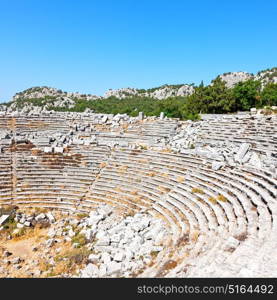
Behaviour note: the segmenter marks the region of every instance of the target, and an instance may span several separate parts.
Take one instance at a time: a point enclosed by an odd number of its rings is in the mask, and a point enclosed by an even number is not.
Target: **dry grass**
[[[57,255],[54,259],[56,263],[60,262],[61,261],[69,261],[69,265],[73,268],[74,264],[80,265],[86,263],[88,256],[93,252],[84,247],[81,248],[76,248],[72,249],[72,248],[66,250],[61,254]]]
[[[39,270],[42,272],[46,272],[52,269],[52,265],[44,261],[40,261],[39,264]]]
[[[130,198],[130,201],[134,201],[137,205],[138,204],[142,206],[145,206],[149,208],[151,207],[151,204],[149,203],[145,203],[143,200],[143,196],[136,196],[134,199]]]
[[[204,194],[204,191],[202,189],[198,188],[194,187],[196,188],[192,188],[191,192],[193,193]]]
[[[141,159],[137,161],[139,162],[138,163],[144,164],[148,164],[148,160],[146,159]]]
[[[63,274],[71,272],[74,272],[68,263],[69,262],[63,261],[59,261],[61,262],[56,263],[52,270],[48,275],[48,277],[59,277]]]
[[[166,153],[172,153],[173,152],[170,148],[166,148],[164,149],[163,149],[159,152]]]
[[[80,165],[86,167],[87,167],[88,163],[89,162],[83,161],[82,161]]]
[[[144,150],[148,150],[148,146],[144,144],[140,144],[139,147],[140,145],[140,149]]]
[[[223,202],[227,202],[228,201],[226,197],[222,195],[218,195],[217,198],[217,200]]]
[[[177,180],[179,183],[183,183],[185,181],[185,177],[181,176],[179,176],[178,175]]]
[[[182,246],[188,243],[189,241],[189,235],[187,234],[185,234],[179,238],[176,245],[178,247]]]
[[[35,207],[34,209],[36,214],[45,213],[49,212],[48,211],[48,209],[41,207]]]
[[[79,248],[85,245],[86,243],[87,245],[87,242],[86,238],[84,234],[77,233],[72,239],[72,244],[76,243],[78,244],[78,248]]]
[[[7,237],[12,235],[13,231],[17,228],[17,223],[12,219],[8,219],[4,225],[3,224],[3,228],[0,233],[0,237],[3,238],[7,238]]]
[[[194,231],[191,236],[191,240],[194,242],[196,242],[199,236],[199,232],[198,231]]]
[[[138,195],[138,191],[136,190],[134,190],[129,193],[132,195]]]
[[[107,166],[107,163],[103,162],[101,162],[99,166],[101,168],[103,168]]]
[[[20,186],[23,188],[29,188],[30,186],[30,184],[29,183],[25,183]]]
[[[116,187],[114,190],[119,193],[123,192],[123,191],[120,187]]]
[[[31,150],[31,154],[35,156],[39,154],[40,152],[40,150],[35,148],[36,149],[33,149]]]
[[[163,193],[168,193],[172,190],[171,189],[163,186],[159,186],[158,189]]]
[[[20,233],[14,236],[13,241],[17,241],[25,239],[33,239],[37,242],[38,242],[46,237],[46,234],[44,229],[37,225],[33,228],[22,228]]]
[[[78,213],[77,216],[78,219],[81,219],[86,218],[90,215],[87,213]]]
[[[133,217],[136,213],[134,210],[129,209],[129,211],[128,209],[125,213],[124,211],[124,215],[125,217],[129,216]]]
[[[166,273],[167,273],[171,270],[175,268],[176,268],[177,265],[177,261],[171,259],[164,263],[164,264],[159,271],[156,276],[157,277],[164,277]]]
[[[17,206],[13,205],[1,205],[0,208],[0,214],[9,214],[9,215],[16,211],[18,208]]]
[[[70,243],[64,243],[62,248],[62,252],[54,257],[55,264],[53,265],[49,264],[49,263],[42,259],[39,262],[39,267],[40,271],[44,272],[41,277],[61,277],[62,275],[67,273],[74,274],[79,267],[83,267],[87,261],[88,257],[92,252],[85,248],[75,248],[73,249]]]
[[[150,254],[153,259],[157,258],[157,257],[159,253],[159,251],[151,251],[151,253]]]
[[[130,124],[125,123],[123,125],[122,123],[122,127],[124,130],[128,129],[129,125]]]
[[[209,197],[208,199],[212,204],[216,204],[217,202],[216,198],[212,197]]]
[[[118,172],[120,173],[124,173],[128,170],[128,166],[121,166],[118,168]]]
[[[236,239],[240,241],[245,241],[247,237],[247,233],[245,232],[246,233],[242,233],[239,235],[235,236]]]

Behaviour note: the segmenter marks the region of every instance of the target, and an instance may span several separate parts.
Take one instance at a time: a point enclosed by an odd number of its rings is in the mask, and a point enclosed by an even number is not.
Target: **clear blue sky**
[[[254,72],[277,65],[277,0],[200,0],[196,1],[180,0],[53,0],[0,0],[0,101],[7,100],[17,92],[33,86],[46,85],[69,91],[76,91],[101,95],[106,90],[110,88],[131,87],[146,88],[158,86],[162,84],[193,83],[199,84],[202,78],[206,84],[220,73],[231,71],[243,71]]]

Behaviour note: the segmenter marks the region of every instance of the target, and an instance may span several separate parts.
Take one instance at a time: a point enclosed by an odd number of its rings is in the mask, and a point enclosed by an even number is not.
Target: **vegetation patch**
[[[193,193],[204,194],[204,191],[202,189],[198,188],[192,188],[191,192]]]
[[[79,248],[85,245],[86,243],[87,245],[87,241],[86,238],[84,234],[77,233],[73,238],[72,236],[72,244],[76,243],[77,244],[79,245],[77,247]]]
[[[222,202],[227,202],[228,201],[226,197],[222,195],[218,195],[217,197],[217,201],[218,200]]]

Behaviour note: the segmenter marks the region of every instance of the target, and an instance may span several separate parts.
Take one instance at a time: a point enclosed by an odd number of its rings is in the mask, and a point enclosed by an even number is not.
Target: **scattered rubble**
[[[30,226],[34,228],[38,223],[34,225],[29,225],[35,222],[41,222],[47,219],[51,224],[47,231],[44,242],[36,245],[32,245],[32,252],[48,259],[48,264],[54,257],[52,253],[50,257],[47,253],[53,252],[60,253],[64,243],[70,242],[72,249],[79,249],[84,252],[88,250],[86,265],[76,273],[75,277],[112,277],[116,276],[131,277],[140,270],[147,267],[149,263],[154,261],[153,252],[158,253],[165,250],[166,240],[170,237],[171,233],[166,225],[163,221],[156,219],[145,213],[138,213],[133,216],[126,217],[115,214],[113,208],[107,205],[101,205],[95,210],[90,212],[88,216],[80,217],[74,215],[56,219],[52,213],[27,214],[20,212],[15,214],[14,219],[21,228],[28,227],[29,231]],[[47,276],[46,271],[37,270],[30,260],[15,256],[10,251],[5,250],[2,255],[9,260],[3,264],[20,265],[23,270],[32,268],[32,273],[31,277],[42,276]],[[60,273],[59,277],[66,277],[66,274]],[[156,234],[157,230],[160,234],[158,239]],[[27,227],[25,220],[30,220]],[[23,238],[25,233],[22,233]],[[3,267],[0,262],[0,267]]]

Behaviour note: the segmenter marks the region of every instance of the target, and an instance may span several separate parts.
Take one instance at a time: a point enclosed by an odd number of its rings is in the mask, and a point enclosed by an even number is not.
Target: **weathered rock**
[[[39,222],[40,221],[44,220],[46,217],[44,213],[43,213],[39,214],[39,215],[35,217],[35,220]]]
[[[231,251],[237,248],[240,243],[238,240],[232,237],[229,237],[227,241],[225,242],[224,249],[226,251]]]
[[[52,238],[50,239],[48,239],[45,243],[46,248],[50,248],[51,247],[55,244],[55,240]]]
[[[55,223],[55,217],[51,214],[53,213],[48,212],[47,214],[46,212],[46,216],[50,222],[50,223],[54,224],[52,223]]]
[[[144,113],[143,112],[139,112],[138,118],[139,120],[143,120],[144,118]]]
[[[106,265],[108,265],[111,261],[111,257],[109,253],[105,252],[101,254],[101,261]]]
[[[99,272],[98,267],[90,263],[91,264],[88,264],[82,272],[81,275],[81,277],[86,278],[98,277]]]
[[[121,272],[122,267],[122,263],[118,263],[114,261],[110,262],[107,266],[107,274],[110,275],[119,275]]]
[[[93,241],[97,231],[95,230],[97,229],[87,229],[85,232],[85,234],[86,240],[91,241]]]
[[[11,260],[12,265],[13,264],[18,264],[22,262],[23,260],[19,257],[17,257]]]
[[[12,255],[12,253],[6,250],[3,252],[3,256],[6,257],[8,257]]]
[[[47,234],[49,236],[47,237],[54,238],[55,237],[57,233],[55,228],[50,228]]]
[[[25,221],[23,225],[27,227],[30,227],[31,226],[31,222],[27,221]]]
[[[122,252],[117,252],[115,256],[113,258],[114,261],[118,262],[122,262],[125,258],[125,254]]]
[[[0,226],[6,222],[8,220],[9,216],[10,215],[3,215],[1,216],[0,217]]]
[[[212,169],[216,171],[220,169],[225,166],[225,163],[224,162],[220,162],[214,161],[212,164]]]
[[[239,162],[241,162],[244,157],[245,156],[247,152],[250,148],[251,145],[247,143],[243,143],[240,147],[239,150],[235,156],[235,160]]]
[[[94,263],[94,264],[99,262],[100,258],[100,254],[90,254],[88,258],[89,262]]]

